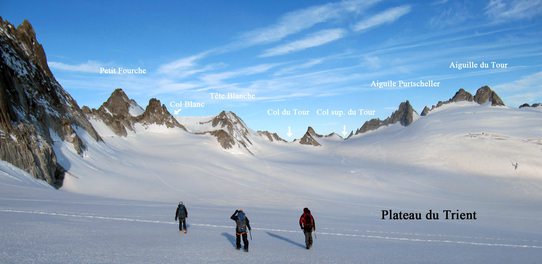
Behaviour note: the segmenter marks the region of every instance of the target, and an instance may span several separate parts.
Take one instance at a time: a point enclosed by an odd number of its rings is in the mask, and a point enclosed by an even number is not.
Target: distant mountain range
[[[107,136],[126,137],[137,133],[139,128],[144,129],[153,126],[161,126],[170,129],[178,129],[190,134],[205,137],[214,137],[222,149],[229,151],[238,151],[254,154],[255,140],[263,139],[270,144],[299,144],[317,147],[325,145],[326,140],[348,140],[361,134],[398,123],[405,128],[444,105],[463,101],[494,106],[504,106],[503,102],[497,94],[487,86],[480,87],[474,96],[461,88],[451,99],[423,109],[420,116],[413,108],[409,101],[402,102],[396,111],[384,120],[374,119],[365,122],[345,139],[335,133],[325,136],[318,134],[312,127],[308,127],[307,132],[298,140],[287,142],[275,133],[267,131],[252,131],[235,113],[223,111],[216,116],[207,118],[195,118],[184,124],[182,118],[176,119],[158,99],[152,98],[144,109],[133,100],[128,97],[122,89],[116,89],[106,101],[96,110],[85,106],[80,108],[77,103],[59,84],[48,67],[45,52],[37,40],[35,33],[30,23],[26,20],[17,28],[0,18],[0,48],[2,56],[0,63],[0,159],[7,161],[58,188],[62,186],[65,171],[70,168],[63,168],[57,160],[53,145],[63,142],[71,143],[78,154],[83,155],[87,142],[81,139],[81,133],[86,132],[93,141],[100,142]],[[520,107],[539,107],[541,104],[525,105]]]

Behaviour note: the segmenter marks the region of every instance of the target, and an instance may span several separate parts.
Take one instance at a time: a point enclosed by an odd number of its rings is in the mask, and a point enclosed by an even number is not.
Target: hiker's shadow
[[[236,237],[228,233],[224,232],[223,231],[222,236],[223,236],[231,243],[233,247],[236,247]]]
[[[276,238],[280,240],[282,240],[299,247],[304,248],[305,248],[305,245],[302,244],[294,241],[288,238],[269,232],[265,232],[270,236]]]

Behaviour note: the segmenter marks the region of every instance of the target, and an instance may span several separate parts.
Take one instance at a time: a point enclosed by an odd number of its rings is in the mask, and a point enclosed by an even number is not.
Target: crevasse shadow
[[[305,248],[305,245],[302,244],[294,241],[288,238],[269,232],[265,232],[270,236],[276,238],[280,240],[282,240],[299,247],[304,248]]]

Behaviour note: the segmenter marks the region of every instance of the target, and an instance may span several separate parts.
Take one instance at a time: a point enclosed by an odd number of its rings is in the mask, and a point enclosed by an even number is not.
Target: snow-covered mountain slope
[[[177,120],[186,127],[189,132],[196,135],[206,135],[215,137],[221,148],[233,154],[252,154],[259,149],[258,142],[262,142],[262,139],[266,139],[263,144],[271,142],[279,143],[280,142],[287,142],[274,133],[263,131],[256,132],[247,127],[243,120],[236,115],[235,113],[223,111],[216,116],[212,117],[176,117]]]
[[[358,135],[346,140],[327,140],[323,146],[316,148],[295,144],[272,143],[262,137],[253,137],[251,150],[258,155],[234,155],[221,149],[215,137],[192,134],[182,130],[154,126],[128,137],[113,137],[105,139],[105,143],[92,143],[82,160],[67,144],[58,143],[54,148],[63,155],[60,163],[68,169],[69,176],[65,180],[65,189],[73,192],[119,198],[165,201],[183,199],[212,204],[244,204],[252,206],[289,207],[295,208],[306,204],[324,204],[328,205],[365,203],[369,197],[372,201],[393,200],[423,202],[428,196],[453,202],[457,200],[478,201],[542,201],[542,195],[542,150],[541,111],[534,109],[514,109],[484,106],[470,103],[455,103],[440,107],[407,127],[396,124]]]

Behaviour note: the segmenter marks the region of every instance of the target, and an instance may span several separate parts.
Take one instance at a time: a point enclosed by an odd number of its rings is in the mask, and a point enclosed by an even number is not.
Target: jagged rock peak
[[[403,126],[408,126],[413,123],[418,115],[417,113],[413,108],[408,100],[401,103],[396,111],[392,113],[389,117],[382,121],[379,119],[372,119],[364,123],[361,128],[356,131],[356,135],[369,131],[378,129],[380,127],[385,126],[399,122]]]
[[[282,138],[276,133],[272,133],[268,131],[257,131],[257,133],[261,136],[266,137],[269,141],[274,142],[288,142]]]
[[[129,98],[126,94],[121,88],[116,88],[108,99],[101,107],[105,107],[112,115],[125,116],[136,116],[142,113],[143,109],[132,99]],[[131,109],[138,109],[135,111]]]
[[[145,125],[157,124],[158,125],[164,125],[169,128],[177,127],[182,129],[186,131],[186,128],[177,121],[171,114],[167,109],[165,105],[161,104],[159,100],[155,98],[151,98],[148,105],[145,110],[141,115],[136,118],[136,121]]]
[[[464,88],[460,88],[456,93],[450,100],[451,102],[455,102],[466,101],[472,102],[474,98],[473,98],[472,94],[471,94],[463,89]]]
[[[313,128],[309,126],[306,133],[304,135],[300,140],[299,143],[304,145],[321,146],[321,144],[315,139],[322,137],[321,135],[317,134]]]
[[[16,42],[15,44],[19,49],[32,63],[36,65],[49,77],[53,76],[48,66],[46,56],[44,50],[42,46],[38,41],[33,27],[29,21],[25,19],[16,29],[9,21],[4,21],[0,16],[0,26],[5,33],[7,34],[9,39]]]
[[[393,124],[399,121],[402,126],[407,126],[411,124],[414,120],[417,113],[413,108],[409,101],[408,100],[406,101],[401,103],[399,106],[398,110],[397,110],[389,117],[384,121],[386,124]]]
[[[248,134],[248,129],[246,125],[235,113],[228,111],[229,112],[223,111],[218,115],[212,119],[212,126],[215,127],[219,126],[223,128],[227,128],[228,132],[232,132],[236,129],[240,129],[243,134]]]
[[[82,154],[86,148],[85,143],[79,136],[86,131],[91,140],[102,140],[85,116],[75,100],[64,90],[51,73],[47,65],[45,53],[37,40],[34,30],[28,21],[23,22],[19,27],[15,28],[8,22],[0,19],[0,93],[0,129],[5,136],[0,143],[0,159],[8,162],[26,171],[38,179],[42,179],[57,188],[62,186],[65,170],[59,163],[53,147],[55,144],[70,143],[78,154]]]
[[[376,118],[365,122],[364,123],[356,132],[355,134],[358,135],[356,134],[366,133],[364,132],[375,130],[384,125],[382,121],[380,119]]]
[[[317,133],[316,132],[310,125],[307,130],[307,134],[308,133],[316,137],[320,138],[323,136]]]
[[[503,102],[497,94],[487,86],[483,86],[477,90],[476,95],[474,96],[462,88],[458,90],[453,97],[448,100],[444,102],[440,101],[435,105],[433,105],[431,109],[424,114],[426,115],[430,111],[443,105],[451,103],[464,101],[471,102],[475,102],[479,104],[484,104],[490,101],[492,106],[504,106]],[[424,116],[423,111],[421,116]]]
[[[421,113],[421,116],[426,116],[430,111],[430,109],[426,106],[425,106]]]
[[[491,88],[487,86],[483,86],[477,90],[476,94],[474,97],[474,101],[478,103],[479,104],[484,104],[490,101],[492,106],[503,106],[505,105],[503,101],[501,99]]]

